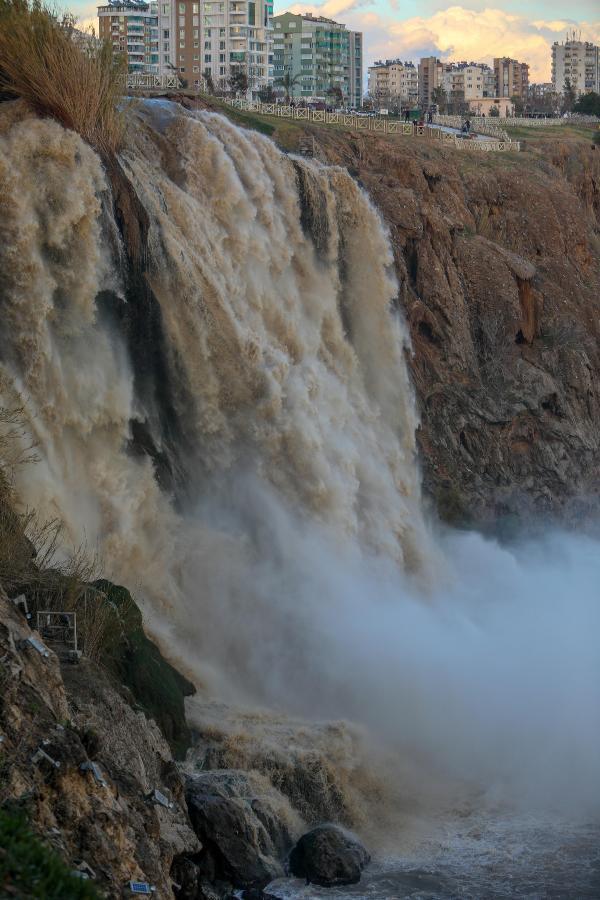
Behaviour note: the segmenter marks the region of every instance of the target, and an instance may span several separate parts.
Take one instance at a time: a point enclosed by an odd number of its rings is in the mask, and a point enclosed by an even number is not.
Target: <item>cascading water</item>
[[[45,517],[60,516],[73,543],[98,548],[107,575],[130,586],[145,603],[145,618],[171,654],[213,697],[248,708],[260,704],[300,717],[354,719],[393,751],[401,798],[410,803],[405,771],[474,782],[497,796],[524,797],[533,808],[547,801],[597,815],[600,771],[594,749],[599,744],[597,544],[563,538],[510,553],[471,535],[432,538],[423,521],[415,447],[416,416],[405,361],[407,334],[394,303],[397,292],[388,237],[375,209],[346,172],[284,155],[268,140],[209,113],[190,114],[169,103],[152,100],[131,111],[129,142],[121,162],[140,204],[147,233],[147,258],[136,296],[111,203],[111,187],[98,158],[78,137],[55,124],[10,112],[0,122],[0,406],[23,408],[40,460],[20,473],[19,495]],[[348,731],[322,730],[310,739],[351,770],[356,740]],[[264,714],[268,738],[293,753],[307,727],[287,725]],[[241,717],[232,730],[250,744],[257,721]]]

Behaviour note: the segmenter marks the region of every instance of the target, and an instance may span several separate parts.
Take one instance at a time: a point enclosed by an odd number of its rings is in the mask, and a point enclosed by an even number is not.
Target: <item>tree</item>
[[[581,96],[573,105],[573,111],[579,113],[587,115],[591,115],[600,117],[600,94],[592,91]]]
[[[332,102],[337,102],[339,106],[343,101],[343,93],[341,89],[338,85],[332,85],[327,89],[326,94],[331,98]]]
[[[442,86],[437,86],[433,91],[431,97],[433,104],[437,105],[438,111],[442,114],[446,112],[447,108],[447,96],[446,92]]]
[[[292,75],[290,72],[286,72],[282,77],[276,79],[275,84],[283,87],[285,92],[286,102],[290,103],[290,97],[293,97],[294,87],[301,81],[301,74]]]
[[[276,96],[272,86],[268,85],[262,87],[259,91],[258,95],[261,102],[271,104],[276,101]]]
[[[525,108],[524,102],[520,96],[515,95],[511,97],[511,101],[514,106],[514,114],[517,116],[522,116]]]
[[[500,116],[500,112],[498,107],[496,106],[492,106],[489,111],[489,116],[494,117],[498,117]]]
[[[208,93],[213,94],[215,89],[211,71],[208,67],[204,72],[204,77]]]
[[[563,90],[563,95],[562,112],[570,112],[572,109],[576,100],[576,94],[568,76],[565,80]]]
[[[248,77],[244,71],[238,70],[234,70],[229,77],[229,86],[232,91],[238,93],[245,93],[248,89]]]

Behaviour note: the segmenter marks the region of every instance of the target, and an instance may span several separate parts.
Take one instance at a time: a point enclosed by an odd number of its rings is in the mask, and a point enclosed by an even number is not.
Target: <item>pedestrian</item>
[[[408,123],[410,120],[410,110],[407,108],[404,113],[404,118],[406,123]]]

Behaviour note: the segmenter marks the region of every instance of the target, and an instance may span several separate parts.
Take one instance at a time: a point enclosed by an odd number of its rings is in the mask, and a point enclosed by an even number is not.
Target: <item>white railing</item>
[[[468,117],[471,124],[471,130],[484,135],[493,137],[503,141],[509,141],[510,139],[506,131],[490,121],[489,119],[477,117],[470,117],[443,115],[434,115],[433,120],[434,124],[442,126],[455,128],[460,130]]]
[[[479,131],[480,126],[487,127],[492,127],[496,128],[500,126],[536,128],[568,124],[569,119],[559,118],[538,118],[516,117],[503,117],[468,115],[464,116],[446,115],[437,114],[433,117],[434,123],[454,127],[460,127],[467,117],[470,120],[472,127]]]
[[[302,107],[278,104],[264,104],[258,101],[250,101],[238,98],[225,101],[236,109],[258,112],[265,115],[275,115],[280,117],[308,121],[320,124],[336,124],[362,131],[393,135],[404,135],[439,140],[444,144],[456,147],[495,152],[516,151],[520,150],[520,144],[509,139],[505,132],[490,125],[489,135],[497,139],[488,141],[459,139],[455,134],[427,126],[387,119],[387,117],[363,116],[347,113],[330,112]],[[452,124],[452,127],[461,127],[463,119],[456,117],[458,124],[443,122],[438,124]],[[454,117],[436,117],[433,119],[448,119]]]
[[[151,89],[155,88],[162,89],[168,88],[178,90],[181,85],[177,75],[171,74],[165,74],[161,75],[148,73],[129,73],[120,77],[121,81],[127,89]]]

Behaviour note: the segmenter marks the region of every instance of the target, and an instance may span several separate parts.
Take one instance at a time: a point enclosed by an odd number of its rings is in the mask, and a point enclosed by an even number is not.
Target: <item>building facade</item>
[[[363,70],[362,33],[349,31],[346,26],[329,19],[308,14],[285,13],[273,18],[273,77],[276,85],[288,76],[290,94],[295,98],[323,98],[339,89],[342,104],[355,107],[362,105],[362,76]]]
[[[394,105],[414,106],[418,101],[418,74],[417,69],[413,63],[396,60],[377,61],[368,69],[368,90],[370,98],[381,106]]]
[[[258,90],[272,81],[272,60],[270,34],[272,26],[272,0],[189,0],[145,3],[141,0],[129,0],[125,3],[116,2],[98,8],[100,37],[111,40],[114,52],[125,52],[129,71],[162,74],[176,73],[189,87],[202,87],[209,78],[215,85],[226,86],[233,74],[240,72],[247,77],[250,89]]]
[[[591,43],[578,40],[573,33],[564,43],[555,42],[552,47],[552,83],[555,93],[564,93],[565,83],[569,82],[576,96],[580,96],[591,91],[600,92],[600,47]]]
[[[514,102],[509,98],[490,97],[474,99],[469,101],[469,106],[470,110],[474,115],[490,117],[512,117],[514,114]]]
[[[105,6],[98,7],[99,31],[99,38],[111,42],[113,53],[123,55],[126,59],[128,71],[132,73],[147,73],[162,74],[161,59],[159,48],[159,20],[158,3],[137,2],[137,0],[129,2],[115,2]]]
[[[418,67],[418,97],[420,106],[429,106],[433,101],[433,94],[436,88],[441,87],[444,68],[443,64],[435,57],[421,58]]]
[[[515,97],[525,102],[527,101],[529,80],[529,67],[527,63],[522,63],[508,57],[494,58],[495,91],[497,97],[508,98]]]

